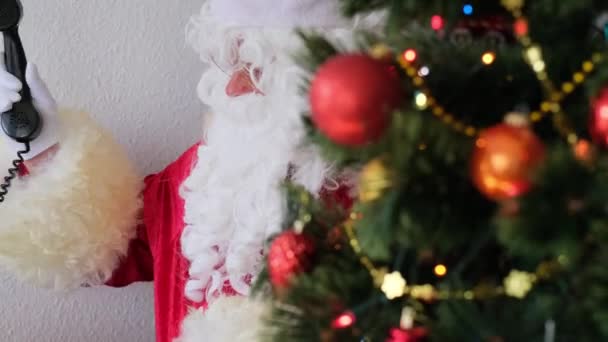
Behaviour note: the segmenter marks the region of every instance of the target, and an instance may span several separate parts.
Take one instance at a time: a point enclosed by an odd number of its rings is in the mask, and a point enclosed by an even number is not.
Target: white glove
[[[28,64],[26,70],[26,80],[30,88],[34,106],[40,113],[43,125],[39,136],[30,143],[30,152],[24,155],[24,159],[29,160],[39,155],[58,143],[58,131],[60,127],[58,115],[57,105],[44,82],[39,75],[36,66],[32,64]],[[14,76],[6,71],[3,62],[0,68],[0,112],[5,112],[12,108],[13,104],[21,100],[19,92],[22,88],[22,83]],[[16,155],[18,151],[24,150],[24,145],[13,140],[0,131],[0,141],[8,147],[9,151]]]

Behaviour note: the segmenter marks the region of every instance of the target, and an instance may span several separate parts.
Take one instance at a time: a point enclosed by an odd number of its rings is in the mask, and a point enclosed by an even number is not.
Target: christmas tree
[[[306,46],[301,58],[310,71],[307,93],[312,111],[305,116],[311,141],[340,168],[360,170],[354,203],[343,203],[330,196],[316,197],[295,186],[287,185],[290,213],[283,232],[269,243],[268,266],[258,283],[272,283],[272,313],[266,324],[273,341],[608,341],[608,137],[608,2],[604,0],[341,0],[345,15],[354,16],[380,10],[385,16],[384,32],[361,32],[358,51],[346,51],[325,37],[307,31],[301,34]]]

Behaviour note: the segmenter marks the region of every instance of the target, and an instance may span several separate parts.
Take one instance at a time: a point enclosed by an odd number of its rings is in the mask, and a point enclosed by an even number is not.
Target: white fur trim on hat
[[[328,28],[345,26],[347,21],[341,14],[338,0],[209,0],[211,13],[227,25],[244,26],[285,27],[289,28],[302,27],[324,27]]]
[[[251,342],[264,341],[269,340],[263,338],[264,319],[269,309],[269,305],[258,299],[254,299],[245,297],[222,297],[212,304],[209,309],[205,312],[200,309],[191,311],[182,324],[182,335],[173,342]]]
[[[41,286],[59,289],[84,285],[96,285],[105,283],[118,265],[120,258],[126,254],[129,242],[135,233],[137,215],[140,205],[141,182],[131,166],[124,152],[107,133],[99,128],[85,115],[70,112],[62,113],[62,130],[60,134],[60,146],[56,155],[50,160],[31,170],[30,175],[14,182],[4,203],[0,204],[0,268],[7,270],[22,279],[33,282]],[[0,157],[0,167],[9,165],[11,158],[3,153]]]

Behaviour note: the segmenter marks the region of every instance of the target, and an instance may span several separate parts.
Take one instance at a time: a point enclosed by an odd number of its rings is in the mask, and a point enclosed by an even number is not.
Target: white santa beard
[[[202,99],[210,105],[214,114],[206,133],[205,144],[198,149],[198,163],[183,187],[186,227],[182,237],[182,252],[191,263],[189,283],[187,287],[187,296],[194,301],[211,300],[226,280],[239,294],[248,294],[249,286],[244,279],[247,275],[257,276],[262,263],[262,250],[268,237],[280,231],[284,210],[284,201],[280,185],[285,180],[290,165],[294,164],[298,170],[297,175],[305,181],[311,191],[318,192],[323,184],[326,167],[319,156],[300,146],[304,136],[300,115],[305,101],[298,93],[299,70],[291,63],[283,66],[276,58],[272,65],[262,66],[263,74],[258,85],[265,95],[247,95],[236,98],[229,98],[224,91],[229,77],[216,66],[205,73],[198,91]],[[306,172],[297,166],[307,167]]]
[[[249,289],[243,278],[248,275],[257,276],[262,264],[264,243],[268,237],[280,231],[284,212],[284,200],[280,185],[285,179],[290,166],[294,167],[293,181],[304,186],[313,193],[319,192],[330,169],[312,146],[306,146],[304,130],[301,115],[308,110],[308,99],[300,93],[305,72],[291,59],[301,46],[300,38],[290,30],[276,29],[227,27],[208,15],[205,7],[199,20],[193,21],[188,40],[199,50],[202,60],[212,66],[204,73],[198,88],[199,98],[210,106],[213,117],[207,129],[205,143],[198,151],[198,163],[183,186],[182,193],[185,203],[185,229],[181,239],[183,255],[191,262],[189,280],[186,286],[186,296],[195,302],[212,300],[227,280],[239,294],[247,294]],[[226,96],[226,87],[232,74],[244,67],[249,68],[253,82],[263,95],[250,94],[236,98]],[[324,31],[347,48],[352,46],[352,30],[335,29]],[[261,78],[256,79],[255,70],[261,71]]]

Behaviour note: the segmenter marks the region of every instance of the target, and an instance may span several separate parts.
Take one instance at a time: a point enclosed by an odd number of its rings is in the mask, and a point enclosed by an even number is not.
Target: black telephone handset
[[[33,104],[31,94],[25,78],[25,73],[27,65],[26,56],[18,32],[18,27],[21,16],[21,6],[18,0],[2,0],[0,7],[0,31],[2,31],[4,40],[4,55],[6,70],[20,80],[23,85],[21,92],[21,100],[13,105],[13,108],[6,112],[1,114],[1,125],[4,133],[14,140],[23,143],[28,143],[35,139],[39,134],[42,128],[42,124],[40,116]]]
[[[22,16],[22,10],[21,3],[17,0],[0,0],[0,30],[3,34],[4,46],[4,57],[6,70],[20,80],[23,85],[21,92],[21,100],[13,105],[11,109],[0,115],[0,125],[4,133],[13,140],[24,144],[24,150],[17,152],[17,158],[12,163],[13,167],[8,169],[9,176],[4,177],[4,181],[0,186],[0,203],[4,202],[4,200],[12,181],[17,175],[24,160],[23,155],[30,151],[30,142],[37,138],[42,128],[42,121],[40,115],[33,105],[31,93],[25,77],[27,60],[18,31],[18,26]]]

